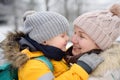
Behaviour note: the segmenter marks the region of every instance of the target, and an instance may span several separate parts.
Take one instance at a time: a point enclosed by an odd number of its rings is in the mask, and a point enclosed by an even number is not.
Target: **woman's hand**
[[[77,61],[78,66],[79,65],[89,73],[91,73],[100,63],[104,61],[104,59],[97,54],[96,53],[92,53],[90,54],[85,54],[80,57]]]

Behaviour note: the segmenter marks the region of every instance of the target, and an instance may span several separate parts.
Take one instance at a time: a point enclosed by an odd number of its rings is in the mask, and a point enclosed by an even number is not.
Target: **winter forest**
[[[23,25],[22,19],[24,12],[28,10],[43,11],[54,11],[59,13],[65,16],[69,21],[71,25],[70,26],[70,34],[72,34],[72,23],[74,19],[83,13],[94,10],[101,9],[105,9],[112,5],[112,4],[116,3],[120,3],[120,1],[118,0],[0,0],[0,30],[1,34],[4,28],[5,31],[4,32],[8,30],[14,29],[17,30]]]

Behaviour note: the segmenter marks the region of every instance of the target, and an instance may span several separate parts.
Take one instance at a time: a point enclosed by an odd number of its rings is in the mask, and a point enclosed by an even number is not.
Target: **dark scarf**
[[[58,48],[52,46],[44,45],[40,44],[33,40],[27,35],[23,37],[22,37],[20,41],[19,42],[21,46],[20,45],[21,49],[22,50],[28,47],[30,51],[42,51],[44,55],[50,59],[53,59],[59,61],[64,57],[65,53],[66,52],[64,52]]]
[[[79,59],[77,58],[81,58],[79,57],[82,56],[82,55],[87,53],[88,54],[94,53],[98,54],[103,50],[99,49],[93,49],[87,52],[86,52],[73,56],[72,51],[73,46],[71,47],[66,51],[64,59],[65,59],[65,60],[68,64],[71,63],[77,63],[75,62]]]

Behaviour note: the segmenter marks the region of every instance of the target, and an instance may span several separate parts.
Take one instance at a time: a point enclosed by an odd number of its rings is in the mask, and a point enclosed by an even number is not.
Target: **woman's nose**
[[[78,42],[77,37],[78,36],[74,35],[72,37],[72,41],[73,43],[77,43]]]
[[[69,41],[69,36],[66,36],[66,40]]]

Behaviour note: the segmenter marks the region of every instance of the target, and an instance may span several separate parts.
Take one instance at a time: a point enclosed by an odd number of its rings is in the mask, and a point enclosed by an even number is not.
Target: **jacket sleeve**
[[[89,75],[88,74],[83,68],[76,64],[73,64],[70,69],[62,74],[53,80],[88,80]]]
[[[115,69],[117,70],[112,70],[107,72],[104,74],[102,75],[104,76],[96,77],[90,76],[88,80],[120,80],[120,69]]]

